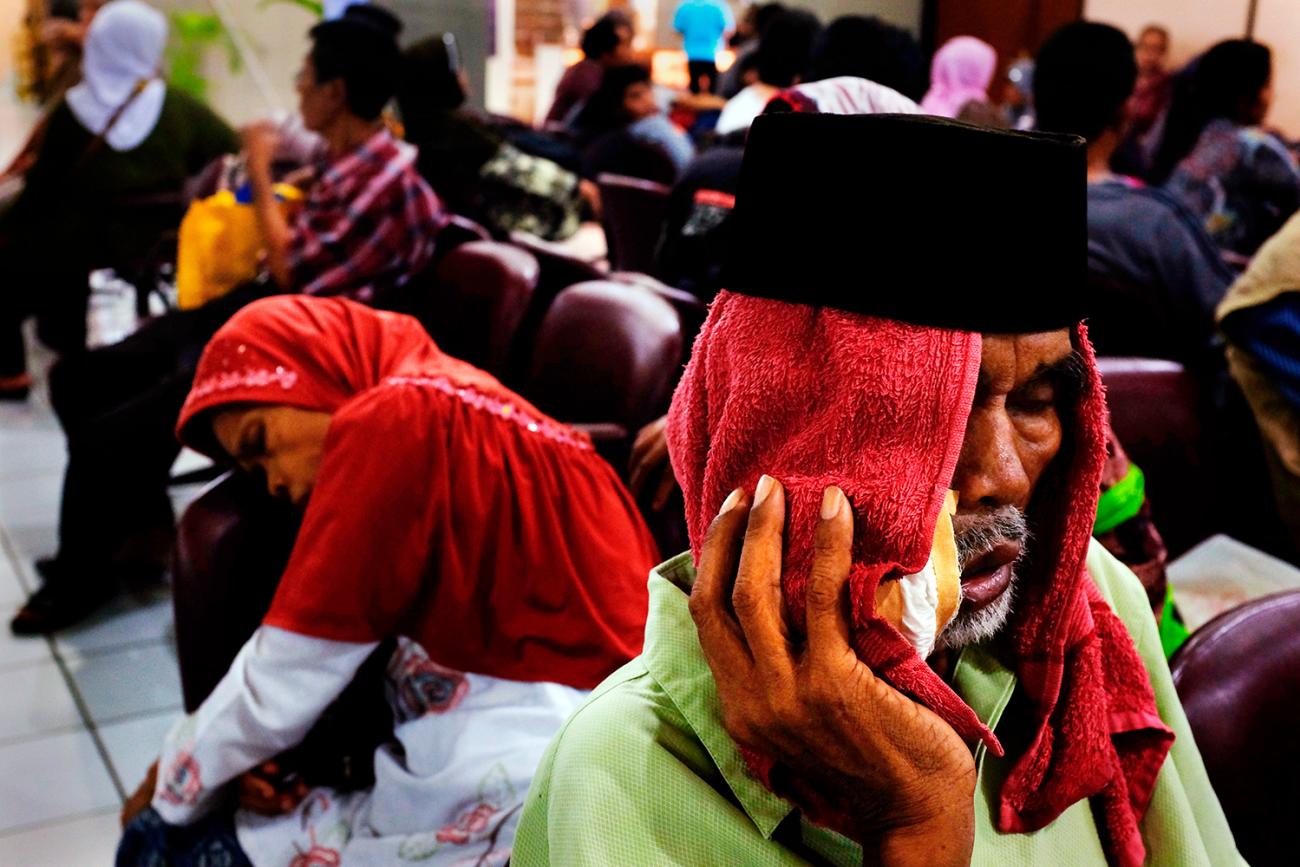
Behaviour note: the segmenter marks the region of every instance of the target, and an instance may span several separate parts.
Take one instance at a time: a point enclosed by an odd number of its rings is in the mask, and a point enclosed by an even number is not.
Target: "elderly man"
[[[645,653],[611,677],[567,723],[539,767],[515,842],[514,864],[1142,864],[1217,865],[1241,862],[1170,681],[1146,598],[1134,576],[1090,539],[1104,454],[1105,406],[1082,316],[1086,157],[1079,138],[982,130],[929,117],[786,115],[760,117],[751,130],[736,203],[738,258],[699,338],[667,422],[674,469],[683,488],[693,549],[652,572]],[[975,267],[1010,224],[1031,235],[1024,267],[981,275]]]

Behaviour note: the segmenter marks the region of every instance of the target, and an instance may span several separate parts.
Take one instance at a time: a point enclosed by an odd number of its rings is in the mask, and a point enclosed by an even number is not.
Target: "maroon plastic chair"
[[[646,291],[610,281],[591,281],[570,287],[559,294],[541,324],[521,393],[552,417],[588,430],[602,452],[622,473],[631,437],[646,423],[665,412],[680,363],[682,348],[681,326],[675,310],[664,300]]]
[[[474,240],[463,244],[444,256],[436,266],[428,296],[420,305],[419,317],[441,348],[449,354],[499,376],[504,374],[515,334],[531,304],[539,276],[538,263],[529,253],[512,245],[491,241]]]
[[[194,711],[223,677],[238,652],[263,619],[289,557],[297,527],[297,517],[288,505],[270,498],[256,478],[231,472],[211,484],[186,510],[178,523],[172,573],[176,637],[185,711]]]
[[[1098,365],[1106,388],[1112,428],[1132,461],[1142,469],[1146,478],[1146,489],[1155,521],[1173,558],[1208,536],[1213,531],[1210,513],[1205,504],[1210,470],[1205,453],[1198,390],[1194,379],[1181,364],[1157,358],[1098,358]]]
[[[1300,812],[1300,640],[1300,589],[1252,600],[1215,618],[1193,633],[1171,661],[1171,673],[1211,781],[1223,807],[1242,857],[1256,867],[1296,863],[1294,846],[1284,831]]]
[[[656,251],[667,215],[670,187],[654,181],[605,173],[598,176],[597,181],[601,193],[602,221],[607,241],[609,262],[614,270],[650,273],[654,268]]]
[[[638,287],[662,298],[669,303],[678,314],[682,329],[683,345],[683,363],[688,360],[695,338],[707,317],[708,307],[706,303],[692,293],[669,285],[644,273],[628,272],[617,272],[609,276],[610,280]]]

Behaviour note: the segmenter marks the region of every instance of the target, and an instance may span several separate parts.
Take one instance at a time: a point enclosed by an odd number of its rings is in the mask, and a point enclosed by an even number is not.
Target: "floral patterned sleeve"
[[[356,643],[315,638],[269,626],[261,626],[241,650],[225,677],[197,710],[178,723],[165,739],[152,806],[168,824],[183,825],[196,821],[216,805],[223,785],[301,741],[320,715],[344,689],[379,642]]]

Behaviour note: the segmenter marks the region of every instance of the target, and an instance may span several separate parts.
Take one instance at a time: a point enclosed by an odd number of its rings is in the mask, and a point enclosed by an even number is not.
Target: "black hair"
[[[598,19],[584,32],[581,42],[581,49],[587,59],[597,60],[614,51],[621,41],[619,29],[632,29],[632,22],[626,14],[617,10],[606,13]]]
[[[1249,40],[1233,39],[1218,43],[1190,64],[1175,82],[1162,140],[1155,154],[1149,181],[1162,184],[1193,148],[1206,126],[1213,120],[1224,118],[1243,125],[1252,121],[1248,114],[1257,104],[1262,91],[1272,77],[1272,56],[1268,46]]]
[[[849,76],[867,79],[891,88],[918,102],[928,89],[928,63],[917,41],[908,31],[885,22],[875,17],[847,15],[833,20],[821,33],[815,46],[807,80],[813,81],[842,76]]]
[[[310,32],[313,43],[310,54],[317,84],[341,79],[345,86],[347,105],[352,113],[365,120],[377,119],[388,101],[393,97],[398,83],[400,60],[397,37],[403,27],[400,20],[386,10],[365,3],[348,7],[341,17],[315,25]]]
[[[421,129],[430,113],[453,111],[464,104],[466,96],[458,71],[455,53],[455,42],[450,33],[429,37],[413,44],[402,52],[400,76],[395,95],[409,137],[416,139],[422,138]]]
[[[649,84],[652,80],[649,68],[640,64],[622,64],[605,68],[600,85],[587,102],[576,118],[576,125],[586,136],[622,127],[628,120],[623,107],[624,98],[628,88],[636,84]]]
[[[1139,33],[1139,40],[1144,36],[1150,33],[1154,33],[1159,34],[1167,45],[1170,41],[1170,35],[1168,29],[1162,25],[1152,23],[1145,26]]]
[[[1038,128],[1045,131],[1076,134],[1091,142],[1109,128],[1117,127],[1122,118],[1125,105],[1133,92],[1137,77],[1137,67],[1132,43],[1123,32],[1112,26],[1093,22],[1080,21],[1063,25],[1044,42],[1035,61],[1033,83],[1034,101]]]
[[[761,33],[757,53],[758,59],[757,68],[760,81],[769,85],[783,88],[791,86],[807,74],[815,42],[821,30],[820,22],[812,13],[797,9],[782,9],[771,18]]]

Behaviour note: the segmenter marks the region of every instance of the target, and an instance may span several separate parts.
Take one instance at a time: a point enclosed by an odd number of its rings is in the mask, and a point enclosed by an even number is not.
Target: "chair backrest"
[[[697,296],[685,290],[674,287],[644,273],[628,272],[618,272],[610,275],[610,280],[636,286],[650,292],[667,301],[678,314],[682,329],[683,349],[683,363],[688,360],[694,341],[708,314],[708,305]]]
[[[653,181],[605,173],[598,176],[597,181],[601,194],[602,222],[606,237],[611,269],[649,273],[654,269],[656,251],[666,218],[671,187]]]
[[[1284,831],[1300,812],[1300,653],[1300,589],[1255,599],[1214,618],[1192,634],[1170,663],[1173,679],[1207,770],[1245,860],[1255,866],[1295,864],[1295,848]]]
[[[473,241],[487,241],[492,240],[490,233],[481,225],[473,220],[458,214],[451,214],[436,238],[435,256],[440,258],[463,244]]]
[[[474,240],[463,244],[445,255],[437,264],[428,298],[421,306],[420,317],[431,335],[447,353],[499,376],[505,372],[513,339],[530,306],[539,276],[539,264],[528,252],[509,244],[491,241]]]
[[[192,713],[227,672],[233,659],[264,617],[289,556],[296,533],[296,512],[286,503],[272,499],[254,477],[231,472],[212,484],[190,504],[178,522],[173,560],[172,582],[178,656],[185,708]]]
[[[1173,558],[1210,534],[1212,520],[1203,500],[1210,470],[1205,454],[1197,386],[1192,376],[1177,362],[1143,358],[1101,358],[1097,361],[1107,392],[1112,428],[1131,459],[1144,471],[1153,517]]]
[[[679,317],[668,302],[644,290],[608,281],[593,281],[574,285],[560,293],[543,319],[534,347],[531,363],[522,392],[544,411],[562,421],[574,423],[604,423],[620,425],[629,436],[665,410],[680,363],[682,343]]]

